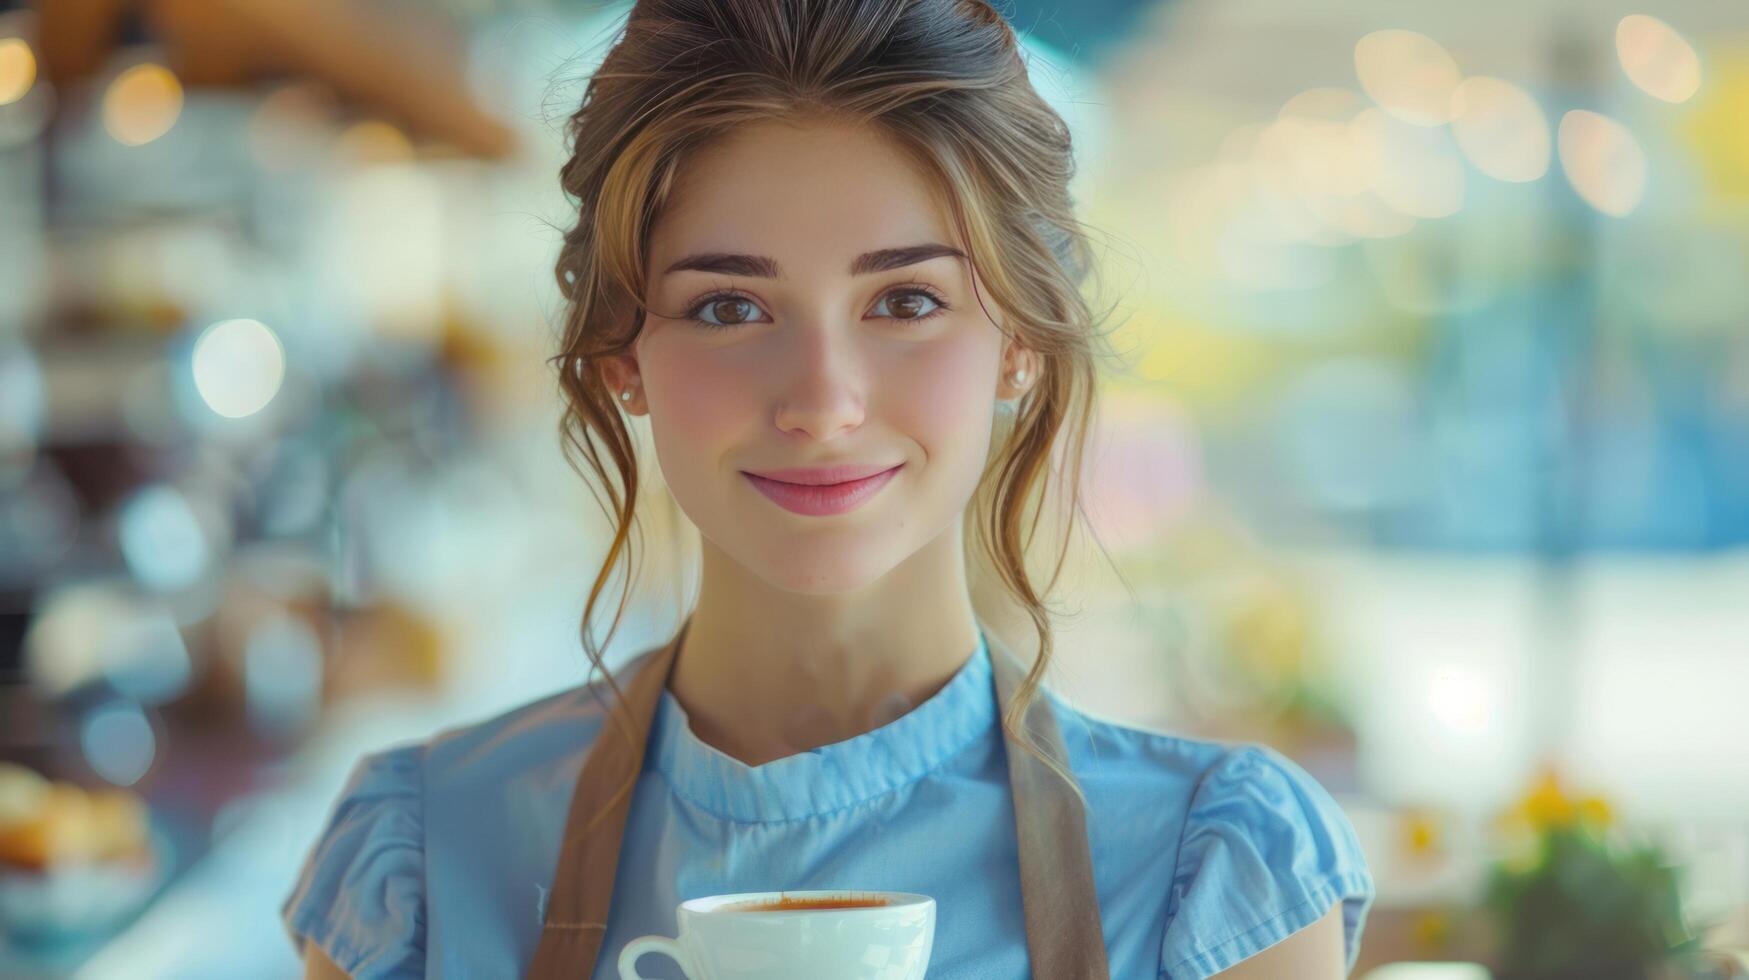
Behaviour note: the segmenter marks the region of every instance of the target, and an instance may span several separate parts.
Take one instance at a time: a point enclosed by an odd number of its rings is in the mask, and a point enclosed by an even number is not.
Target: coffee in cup
[[[677,906],[678,937],[643,936],[624,945],[618,962],[621,980],[644,980],[634,966],[643,953],[660,952],[676,960],[689,980],[923,980],[932,949],[936,902],[928,896],[913,893],[824,890],[732,894],[684,900]]]

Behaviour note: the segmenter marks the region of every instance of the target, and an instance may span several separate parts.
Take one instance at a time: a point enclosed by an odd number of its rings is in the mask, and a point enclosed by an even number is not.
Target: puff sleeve
[[[281,909],[282,922],[301,960],[308,942],[313,942],[354,980],[421,977],[424,972],[426,909],[425,905],[422,746],[414,744],[366,755],[356,764]]]
[[[1170,889],[1160,968],[1162,980],[1202,980],[1271,946],[1318,920],[1338,899],[1342,902],[1347,970],[1354,968],[1366,915],[1374,896],[1373,881],[1352,824],[1326,790],[1294,762],[1265,746],[1251,745],[1232,748],[1205,772],[1192,796]]]

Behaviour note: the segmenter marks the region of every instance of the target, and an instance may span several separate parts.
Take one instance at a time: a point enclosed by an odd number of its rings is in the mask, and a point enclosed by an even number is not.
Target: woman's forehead
[[[913,160],[870,127],[815,123],[804,126],[773,122],[751,124],[696,152],[683,164],[674,188],[651,232],[651,269],[660,271],[684,254],[703,252],[753,253],[773,257],[783,268],[822,267],[842,272],[854,258],[867,250],[929,242],[956,244],[932,183]]]

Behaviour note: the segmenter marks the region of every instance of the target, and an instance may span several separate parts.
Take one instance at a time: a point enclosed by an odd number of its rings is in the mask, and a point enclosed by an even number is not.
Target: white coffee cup
[[[932,949],[935,918],[935,899],[917,893],[829,890],[756,892],[704,897],[681,902],[677,907],[678,939],[653,934],[635,939],[623,946],[618,963],[621,980],[644,980],[634,966],[643,953],[658,952],[674,958],[691,980],[923,980]],[[886,904],[851,907],[756,910],[752,907],[785,900],[789,902],[881,900]]]

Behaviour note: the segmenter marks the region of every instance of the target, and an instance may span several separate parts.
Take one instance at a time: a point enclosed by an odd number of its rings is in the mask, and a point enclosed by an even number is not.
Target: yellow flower
[[[1596,831],[1605,830],[1613,824],[1613,814],[1609,803],[1601,796],[1590,796],[1577,800],[1568,795],[1552,767],[1545,767],[1527,794],[1513,807],[1499,817],[1498,826],[1509,842],[1508,851],[1520,861],[1528,859],[1533,851],[1532,844],[1549,830],[1581,825]]]
[[[1581,820],[1600,828],[1606,828],[1611,826],[1613,822],[1613,814],[1607,801],[1600,797],[1588,797],[1578,803],[1577,807]]]
[[[1543,829],[1570,824],[1574,819],[1576,811],[1573,802],[1562,790],[1553,769],[1545,769],[1533,790],[1521,801],[1518,812],[1528,820],[1533,827]]]
[[[1417,857],[1425,857],[1441,852],[1440,827],[1436,819],[1429,813],[1423,810],[1413,809],[1403,813],[1402,830],[1402,841],[1406,851],[1411,855]]]
[[[1451,925],[1449,917],[1442,911],[1428,911],[1418,914],[1413,922],[1412,933],[1414,947],[1420,952],[1443,952],[1449,944],[1451,933]]]

